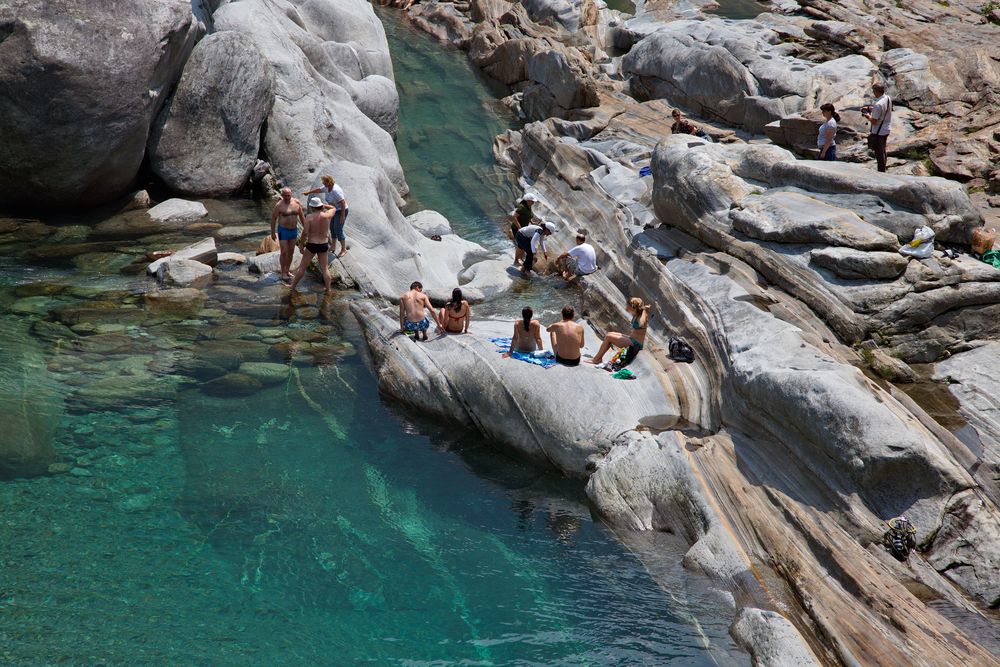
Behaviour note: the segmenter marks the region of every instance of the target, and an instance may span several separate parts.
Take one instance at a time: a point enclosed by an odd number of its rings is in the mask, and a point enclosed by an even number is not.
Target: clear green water
[[[383,19],[393,60],[395,80],[400,97],[400,117],[397,147],[406,178],[411,188],[407,212],[429,209],[438,211],[450,220],[456,233],[489,247],[499,247],[505,238],[501,229],[521,192],[510,174],[496,166],[492,151],[493,137],[517,126],[513,114],[498,101],[506,93],[501,87],[491,86],[489,79],[475,72],[461,53],[448,50],[434,39],[400,19],[398,10],[383,9],[378,11]]]
[[[679,565],[685,546],[668,535],[646,535],[629,550],[591,516],[578,484],[506,457],[477,437],[396,409],[379,396],[357,326],[345,309],[348,295],[327,299],[310,292],[291,302],[280,286],[248,279],[242,269],[221,269],[201,301],[168,307],[146,299],[147,279],[118,272],[139,254],[215,235],[224,250],[250,250],[265,227],[263,212],[250,202],[209,202],[209,223],[178,232],[136,229],[136,216],[116,218],[99,239],[85,228],[62,225],[35,230],[41,241],[29,247],[0,233],[0,325],[23,335],[5,341],[5,353],[27,361],[36,381],[65,400],[36,408],[57,413],[57,466],[49,477],[0,482],[0,664],[21,665],[524,665],[749,664],[728,638],[729,607]],[[39,257],[31,252],[95,239],[108,244],[61,258]],[[263,383],[248,380],[247,362],[278,364]],[[655,583],[639,559],[658,563]],[[467,79],[470,98],[486,94]],[[475,209],[464,197],[454,196],[455,206]],[[439,62],[462,58],[440,51]],[[123,221],[128,234],[113,231]]]

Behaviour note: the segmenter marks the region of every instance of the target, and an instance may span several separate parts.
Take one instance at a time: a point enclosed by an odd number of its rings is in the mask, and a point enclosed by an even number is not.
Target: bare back
[[[412,322],[416,322],[423,319],[425,308],[432,308],[431,304],[427,295],[420,291],[416,290],[411,290],[400,296],[400,301],[405,319]]]
[[[523,320],[519,320],[514,323],[513,342],[513,350],[520,352],[533,352],[541,348],[541,326],[538,320],[531,320],[528,330],[525,331]]]
[[[549,326],[548,330],[551,334],[554,351],[556,355],[562,358],[571,360],[580,358],[584,342],[584,331],[583,326],[570,320],[566,320]]]
[[[333,215],[333,211],[324,210],[320,212],[310,212],[305,218],[303,233],[303,237],[307,243],[327,243],[329,236],[329,225]]]

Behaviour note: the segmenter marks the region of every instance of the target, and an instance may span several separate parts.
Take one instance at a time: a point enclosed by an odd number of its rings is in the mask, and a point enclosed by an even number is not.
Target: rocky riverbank
[[[691,372],[663,363],[668,394],[689,396],[704,434],[681,438],[687,471],[665,465],[660,447],[616,441],[589,479],[593,499],[611,521],[627,527],[666,528],[678,494],[708,498],[701,530],[686,529],[695,555],[705,551],[701,537],[718,524],[766,592],[757,596],[785,611],[821,662],[941,665],[994,659],[962,634],[962,614],[947,616],[960,625],[948,630],[937,599],[977,617],[999,599],[996,554],[1000,532],[993,454],[998,435],[983,401],[990,391],[969,369],[997,365],[983,343],[997,338],[998,271],[966,255],[907,261],[896,252],[920,224],[935,228],[939,241],[967,245],[972,229],[996,219],[987,191],[996,186],[995,162],[971,157],[996,154],[988,118],[996,61],[982,61],[998,31],[972,4],[933,7],[920,3],[870,23],[860,5],[847,10],[833,2],[769,3],[758,20],[733,22],[701,15],[697,4],[641,2],[634,17],[607,10],[601,2],[482,2],[426,2],[407,10],[413,21],[468,52],[482,71],[514,87],[509,102],[530,124],[498,138],[495,151],[540,196],[544,213],[569,228],[584,227],[598,247],[602,273],[586,280],[587,305],[597,328],[622,326],[615,304],[634,294],[658,304],[657,336],[682,334],[697,347],[699,362]],[[802,161],[780,147],[761,145],[761,134],[808,157],[820,101],[856,108],[873,76],[884,76],[899,103],[893,164],[887,176],[862,166]],[[956,354],[940,373],[951,379],[981,446],[958,440],[895,387],[871,380],[857,369],[866,362],[894,381],[915,377],[904,362],[931,362]],[[930,59],[932,72],[950,68],[939,106],[915,102],[913,81],[934,82],[914,69],[922,54],[961,26],[972,36],[972,48]],[[880,522],[900,512],[918,520],[922,553],[902,569],[879,548]],[[668,137],[671,107],[684,108],[720,142]],[[869,161],[859,140],[865,128],[848,111],[841,138],[849,162]],[[950,26],[939,33],[919,23],[940,14]],[[870,642],[873,626],[892,641]],[[961,586],[973,600],[957,596],[947,578]],[[716,573],[740,581],[738,567]],[[964,182],[925,177],[932,171]],[[860,354],[846,346],[865,342]]]
[[[705,19],[706,3],[640,2],[633,17],[591,0],[474,0],[468,3],[422,2],[408,10],[414,21],[468,52],[476,66],[514,90],[505,102],[529,123],[496,139],[496,156],[541,197],[540,209],[564,229],[584,228],[599,249],[600,272],[582,281],[592,340],[625,324],[619,304],[637,294],[656,308],[636,381],[622,384],[590,369],[540,369],[505,361],[482,339],[444,338],[422,348],[400,338],[382,300],[355,305],[385,391],[436,416],[473,426],[496,441],[584,480],[597,511],[620,529],[674,531],[690,544],[684,563],[713,577],[733,600],[733,634],[760,663],[998,664],[966,629],[988,621],[1000,597],[1000,490],[996,483],[997,423],[981,405],[991,389],[969,369],[993,368],[1000,272],[967,259],[904,260],[896,251],[918,225],[932,226],[940,240],[960,244],[991,212],[986,191],[997,179],[979,157],[993,150],[992,57],[985,47],[996,31],[960,2],[952,9],[917,2],[907,16],[858,31],[834,2],[780,2],[756,21]],[[111,124],[99,103],[77,116],[82,129],[64,149],[84,153],[94,145],[122,151],[112,176],[102,151],[87,152],[80,175],[52,174],[41,168],[31,105],[0,116],[11,125],[19,171],[40,175],[24,187],[3,189],[6,204],[104,202],[128,195],[144,155],[162,180],[178,191],[234,191],[247,186],[261,149],[279,179],[300,192],[331,172],[349,193],[352,248],[337,272],[367,295],[390,298],[420,278],[438,298],[457,283],[480,299],[510,288],[509,261],[460,238],[433,212],[407,218],[399,210],[408,189],[393,144],[397,100],[383,30],[367,2],[245,0],[190,9],[187,3],[163,3],[159,21],[127,22],[136,50],[102,72],[102,85],[143,91],[141,104]],[[13,312],[47,312],[34,335],[73,352],[48,369],[80,387],[64,400],[71,411],[158,399],[193,381],[207,394],[232,395],[291,380],[287,363],[350,352],[330,350],[322,326],[273,328],[275,285],[218,251],[253,254],[237,228],[200,220],[203,210],[175,200],[68,233],[31,220],[16,221],[3,233],[31,232],[45,243],[26,251],[36,259],[155,273],[163,288],[86,295],[66,286],[18,295]],[[856,106],[876,73],[901,91],[918,79],[933,90],[919,100],[900,93],[891,174],[879,175],[863,165],[807,162],[765,139],[800,151],[817,126],[812,112],[821,100]],[[899,390],[859,370],[865,360],[906,378],[907,362],[934,362],[951,355],[939,372],[962,385],[958,396],[982,447],[957,439]],[[53,90],[73,89],[101,69],[87,58],[69,63],[73,48],[45,50],[63,18],[32,14],[3,17],[11,43],[36,54]],[[956,55],[932,79],[922,73],[920,50],[947,43],[942,35],[905,42],[920,22],[918,10],[970,28],[979,73]],[[882,520],[905,512],[917,526],[921,552],[898,564],[879,545]],[[41,472],[52,458],[44,434],[24,411],[15,415],[33,450],[3,449],[16,474]],[[210,237],[149,269],[151,256],[178,226]],[[669,136],[669,109],[680,105],[718,141]],[[675,365],[663,354],[668,335],[682,335],[696,350],[696,364]],[[307,293],[282,316],[309,321],[331,304]],[[844,156],[863,164],[857,119],[845,114]],[[22,86],[24,66],[7,59],[0,84],[40,105]],[[92,378],[94,355],[123,356],[108,377]],[[151,357],[142,338],[151,326],[171,343]],[[114,24],[86,4],[71,9],[101,25]],[[194,135],[214,159],[190,159]],[[228,306],[206,309],[205,296],[215,290]],[[224,67],[239,67],[240,79],[212,79]],[[246,262],[266,276],[273,256]],[[212,340],[193,334],[203,319],[212,323]],[[926,177],[932,169],[967,182]],[[9,186],[14,165],[0,163]],[[151,70],[127,69],[128,58]]]

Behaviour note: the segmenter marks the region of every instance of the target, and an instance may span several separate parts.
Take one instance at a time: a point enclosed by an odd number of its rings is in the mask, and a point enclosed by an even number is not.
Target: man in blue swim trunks
[[[400,296],[399,315],[400,329],[401,333],[414,332],[414,341],[429,340],[426,333],[431,321],[424,314],[425,309],[434,318],[434,312],[433,307],[427,295],[422,292],[422,285],[418,280],[410,284],[410,290]]]
[[[294,255],[294,249],[297,236],[297,223],[304,223],[304,217],[302,205],[298,200],[292,198],[292,192],[290,188],[286,187],[281,190],[281,199],[273,209],[271,217],[271,238],[279,242],[280,253],[279,257],[280,275],[281,280],[291,280],[290,266]]]

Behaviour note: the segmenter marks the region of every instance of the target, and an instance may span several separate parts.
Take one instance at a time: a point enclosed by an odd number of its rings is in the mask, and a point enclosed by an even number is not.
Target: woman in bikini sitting
[[[514,352],[532,353],[543,348],[540,321],[533,319],[533,310],[529,307],[525,307],[522,311],[522,320],[515,322],[511,345],[504,357],[509,357]]]
[[[322,201],[317,197],[311,197],[308,202],[309,212],[304,218],[303,231],[299,244],[303,255],[290,287],[294,290],[304,275],[313,257],[317,257],[319,266],[327,293],[331,290],[331,276],[329,270],[330,228],[330,221],[334,214],[334,209],[325,209]]]
[[[463,299],[461,288],[455,288],[452,294],[452,299],[441,310],[438,319],[438,325],[448,333],[468,333],[471,313],[468,302]]]
[[[613,346],[620,348],[626,348],[622,362],[624,367],[632,362],[643,348],[647,331],[649,305],[644,305],[640,298],[634,297],[628,301],[627,311],[632,315],[631,326],[631,331],[629,336],[616,332],[610,332],[605,336],[597,353],[588,363],[595,364],[601,364],[605,353]]]

